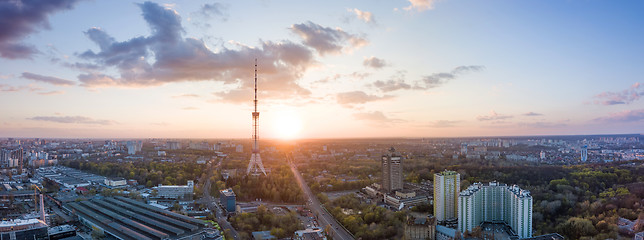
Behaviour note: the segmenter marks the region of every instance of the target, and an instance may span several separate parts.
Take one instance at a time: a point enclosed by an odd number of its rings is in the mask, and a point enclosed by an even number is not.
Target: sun
[[[274,127],[278,138],[285,139],[291,139],[296,138],[298,134],[302,128],[302,123],[301,119],[295,112],[289,111],[285,111],[277,114],[275,118]]]

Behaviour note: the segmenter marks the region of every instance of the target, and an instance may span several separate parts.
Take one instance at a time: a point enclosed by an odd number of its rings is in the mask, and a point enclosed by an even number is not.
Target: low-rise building
[[[191,195],[193,194],[194,188],[194,183],[192,180],[188,180],[190,181],[187,181],[187,185],[163,185],[159,184],[159,186],[155,187],[157,191],[157,195],[158,197],[167,198],[171,198],[176,199]]]
[[[436,233],[436,220],[433,216],[421,217],[413,218],[415,217],[408,216],[404,226],[404,239],[409,240],[434,240]]]
[[[127,180],[124,178],[106,178],[105,181],[105,185],[109,187],[121,187],[127,185]]]

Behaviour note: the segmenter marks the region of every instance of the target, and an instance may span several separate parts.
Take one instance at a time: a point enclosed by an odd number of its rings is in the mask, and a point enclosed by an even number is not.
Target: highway
[[[331,232],[329,233],[334,239],[345,240],[355,239],[352,236],[336,219],[323,209],[321,204],[318,200],[316,196],[312,193],[310,189],[297,169],[291,158],[287,155],[287,161],[295,177],[307,200],[307,204],[311,210],[318,218],[318,222],[323,229],[330,224],[331,228]]]

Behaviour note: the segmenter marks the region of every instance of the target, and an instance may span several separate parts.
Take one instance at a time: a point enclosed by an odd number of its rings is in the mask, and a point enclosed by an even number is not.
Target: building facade
[[[187,181],[187,185],[179,186],[181,185],[163,185],[159,184],[159,186],[155,188],[157,191],[157,196],[159,197],[168,198],[172,198],[176,199],[181,198],[188,195],[192,195],[194,190],[194,183],[192,180],[188,180],[190,181]]]
[[[442,172],[434,174],[434,213],[438,222],[453,220],[457,219],[457,207],[458,196],[460,189],[460,174],[454,171],[448,171],[446,170]]]
[[[583,147],[582,145],[581,152],[581,162],[586,162],[587,160],[587,153],[588,147],[589,146],[585,145]]]
[[[397,190],[403,189],[403,163],[402,156],[395,152],[395,149],[392,147],[387,154],[382,156],[382,185],[383,191],[388,193]]]
[[[520,238],[527,238],[532,237],[532,198],[529,191],[520,189],[517,185],[509,186],[491,181],[487,186],[480,183],[473,184],[459,194],[458,201],[458,230],[461,232],[470,231],[484,222],[497,223],[504,223],[511,228],[514,233]]]
[[[220,190],[220,201],[221,203],[224,207],[227,212],[231,213],[236,211],[236,196],[232,189],[230,188],[228,189]]]
[[[404,238],[402,239],[409,240],[434,240],[436,235],[436,222],[435,218],[431,216],[414,218],[408,216],[404,226]]]

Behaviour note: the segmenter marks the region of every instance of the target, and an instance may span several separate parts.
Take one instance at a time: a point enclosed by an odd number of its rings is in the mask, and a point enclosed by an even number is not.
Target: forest
[[[294,232],[303,228],[295,212],[289,211],[285,214],[281,215],[275,214],[268,210],[265,205],[260,205],[256,213],[242,213],[231,218],[231,223],[235,229],[239,232],[241,239],[252,239],[251,233],[257,231],[270,231],[272,235],[280,239],[292,236]]]

